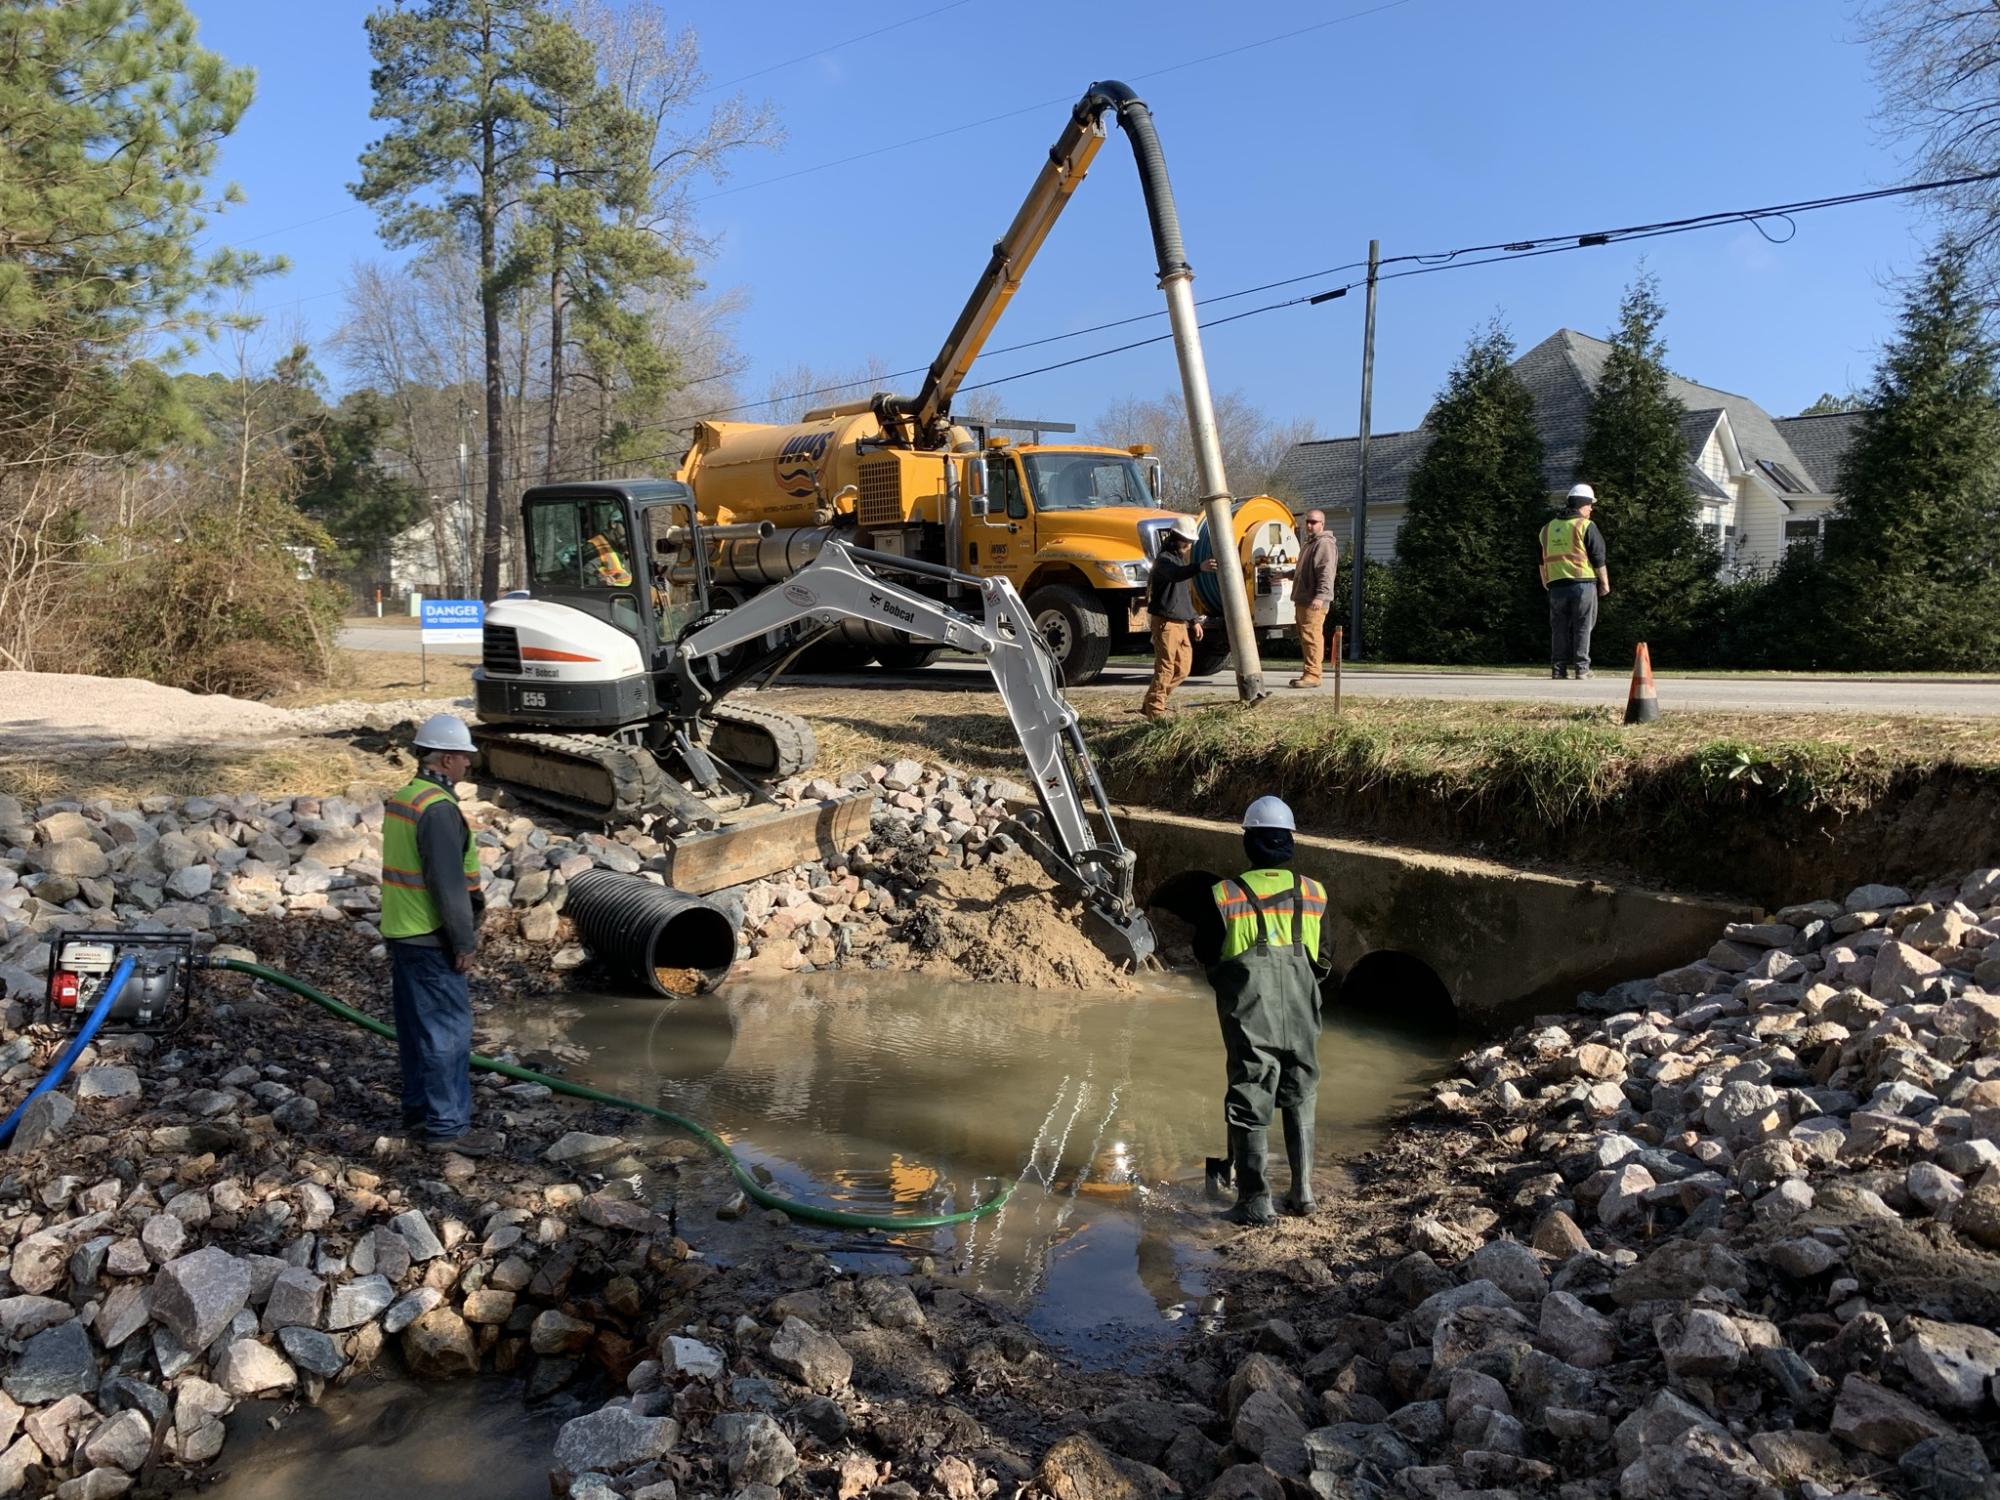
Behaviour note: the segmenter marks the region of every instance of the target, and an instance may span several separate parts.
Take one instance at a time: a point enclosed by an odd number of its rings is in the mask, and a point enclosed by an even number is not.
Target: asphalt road
[[[1817,712],[2000,716],[2000,678],[1839,678],[1829,677],[1675,676],[1659,679],[1657,687],[1663,709],[1681,707],[1764,712]],[[1622,705],[1630,684],[1626,673],[1603,673],[1586,682],[1560,682],[1535,674],[1376,672],[1347,673],[1343,693],[1359,697],[1537,701]],[[889,674],[877,671],[797,677],[791,680],[823,686],[961,689],[985,684],[987,674],[973,662],[944,660],[918,673]],[[341,629],[338,644],[352,650],[418,652],[418,632],[408,628],[352,626]],[[1144,692],[1150,668],[1116,661],[1094,685],[1068,690],[1079,701]],[[1176,701],[1226,700],[1235,697],[1234,678],[1226,671],[1191,680],[1176,692]],[[1306,697],[1307,690],[1289,690],[1283,685],[1298,670],[1295,661],[1273,661],[1266,671],[1266,684],[1285,697]],[[433,648],[438,655],[477,657],[476,646]],[[1330,700],[1333,685],[1330,675],[1315,693]]]
[[[1663,709],[1678,707],[1769,712],[1815,712],[2000,716],[2000,677],[1982,679],[1753,677],[1695,677],[1664,678],[1655,683]],[[1346,674],[1342,692],[1356,697],[1553,702],[1624,705],[1630,687],[1628,674],[1599,675],[1580,683],[1533,675],[1366,672]],[[940,661],[922,672],[910,674],[863,673],[798,679],[816,685],[880,686],[892,682],[903,690],[933,683],[940,687],[965,688],[985,680],[985,672],[971,662]],[[1093,685],[1067,690],[1078,701],[1141,694],[1149,678],[1151,668],[1114,662]],[[1232,700],[1237,695],[1233,676],[1226,670],[1205,678],[1193,678],[1176,691],[1175,702]],[[1291,690],[1284,685],[1297,671],[1296,661],[1276,661],[1265,672],[1266,687],[1287,698],[1332,697],[1331,675],[1315,690]]]
[[[419,630],[410,627],[366,626],[344,626],[338,631],[337,642],[340,647],[351,650],[375,652],[403,652],[416,655],[423,649]],[[478,657],[481,649],[476,643],[453,646],[435,646],[430,648],[431,655]]]

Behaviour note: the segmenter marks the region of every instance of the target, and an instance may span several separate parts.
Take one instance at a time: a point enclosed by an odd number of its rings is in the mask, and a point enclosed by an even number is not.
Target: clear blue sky
[[[1361,259],[1374,235],[1387,255],[1664,219],[1892,184],[1901,168],[1872,125],[1877,95],[1846,7],[1823,0],[1508,0],[1417,0],[1195,66],[1174,65],[1372,7],[1382,0],[1224,6],[1184,0],[903,1],[862,9],[766,0],[678,11],[700,33],[711,78],[730,80],[909,16],[915,23],[751,80],[744,91],[773,101],[789,137],[781,151],[749,153],[699,213],[720,244],[705,279],[746,296],[736,339],[754,365],[740,385],[753,396],[786,365],[845,366],[877,354],[894,369],[927,363],[1082,87],[1104,77],[1130,80],[1155,109],[1202,297]],[[1377,323],[1376,430],[1414,425],[1473,327],[1499,312],[1524,348],[1564,325],[1603,334],[1642,255],[1663,283],[1670,364],[1687,377],[1752,396],[1779,415],[1866,378],[1893,317],[1889,280],[1913,267],[1929,239],[1919,208],[1897,200],[1805,216],[1792,243],[1774,247],[1748,226],[1385,284]],[[324,337],[340,320],[342,278],[356,260],[389,256],[345,189],[372,137],[363,15],[357,1],[190,0],[206,44],[259,72],[258,98],[223,161],[250,201],[223,219],[218,237],[291,258],[293,270],[254,299]],[[1130,150],[1112,139],[1036,265],[994,343],[1013,343],[1161,307]],[[1274,418],[1307,417],[1324,436],[1355,429],[1362,300],[1353,296],[1212,330],[1206,344],[1213,385],[1241,391]],[[1089,424],[1110,400],[1174,388],[1172,349],[1165,343],[1007,387],[1009,412]],[[1125,340],[1121,332],[981,362],[974,381]],[[891,153],[774,183],[770,179],[892,143]],[[1053,100],[1007,119],[904,146],[931,133]]]

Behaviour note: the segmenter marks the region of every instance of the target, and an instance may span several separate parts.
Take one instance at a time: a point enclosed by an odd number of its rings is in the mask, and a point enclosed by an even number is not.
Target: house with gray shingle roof
[[[1688,452],[1688,478],[1701,503],[1701,523],[1722,550],[1724,572],[1774,566],[1789,545],[1818,544],[1826,515],[1835,505],[1837,468],[1861,418],[1858,412],[1776,420],[1750,398],[1669,376],[1669,389],[1685,406],[1682,429]],[[1544,477],[1552,496],[1559,496],[1579,477],[1577,469],[1596,389],[1611,345],[1565,328],[1518,356],[1512,367],[1533,398],[1544,454]],[[1359,473],[1358,438],[1308,441],[1290,450],[1278,474],[1299,498],[1297,509],[1324,508],[1330,529],[1348,548]],[[1406,513],[1409,478],[1429,446],[1428,418],[1417,430],[1371,435],[1367,554],[1374,561],[1393,562],[1395,538]]]

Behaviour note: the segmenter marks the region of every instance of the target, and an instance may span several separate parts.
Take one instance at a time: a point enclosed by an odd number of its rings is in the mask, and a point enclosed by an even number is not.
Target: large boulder
[[[770,1357],[773,1364],[812,1391],[831,1395],[846,1387],[852,1373],[853,1359],[839,1343],[796,1316],[788,1318],[771,1340]]]
[[[152,1318],[170,1330],[186,1350],[202,1350],[220,1334],[249,1300],[253,1272],[248,1262],[212,1245],[166,1262],[155,1279]]]
[[[1863,1450],[1892,1460],[1900,1458],[1909,1448],[1928,1438],[1953,1436],[1953,1428],[1925,1408],[1863,1376],[1850,1373],[1841,1386],[1831,1425],[1833,1435]]]
[[[680,1423],[669,1417],[643,1417],[628,1407],[608,1407],[567,1421],[558,1434],[554,1456],[558,1470],[571,1476],[588,1472],[612,1474],[667,1455],[679,1443]]]
[[[402,1346],[405,1360],[414,1375],[427,1379],[445,1379],[478,1373],[479,1359],[473,1335],[467,1323],[451,1308],[439,1306],[418,1316],[402,1334]]]
[[[794,1445],[774,1419],[767,1414],[735,1412],[722,1415],[715,1419],[714,1430],[723,1442],[728,1473],[732,1484],[738,1487],[757,1484],[779,1487],[799,1469],[799,1459]]]
[[[0,1384],[8,1396],[25,1405],[52,1403],[73,1395],[86,1395],[97,1390],[99,1375],[96,1357],[88,1332],[80,1319],[74,1319],[38,1333],[27,1341]]]

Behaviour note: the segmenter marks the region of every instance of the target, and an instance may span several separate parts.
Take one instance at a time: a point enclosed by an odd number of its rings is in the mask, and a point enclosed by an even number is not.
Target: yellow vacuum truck
[[[1220,532],[1240,566],[1203,577],[1204,603],[1217,619],[1195,664],[1198,672],[1215,670],[1234,647],[1241,696],[1262,696],[1255,635],[1283,633],[1291,623],[1290,577],[1298,546],[1292,513],[1270,496],[1232,500],[1223,472],[1178,222],[1150,114],[1125,85],[1095,83],[1082,98],[913,399],[885,394],[812,412],[797,424],[699,423],[676,476],[693,491],[703,523],[770,532],[718,540],[709,570],[718,602],[727,605],[791,576],[815,558],[828,538],[980,577],[1005,577],[1015,586],[1070,684],[1092,681],[1114,651],[1139,649],[1147,634],[1146,587],[1152,558],[1176,514],[1163,499],[1203,514],[1202,557]],[[1042,243],[1105,140],[1104,111],[1115,111],[1137,155],[1182,377],[1202,494],[1162,497],[1159,465],[1146,449],[976,440],[970,427],[952,421],[950,404]],[[842,639],[851,656],[900,670],[926,665],[939,650],[875,623],[850,622]],[[929,574],[912,582],[949,602],[966,588]]]

